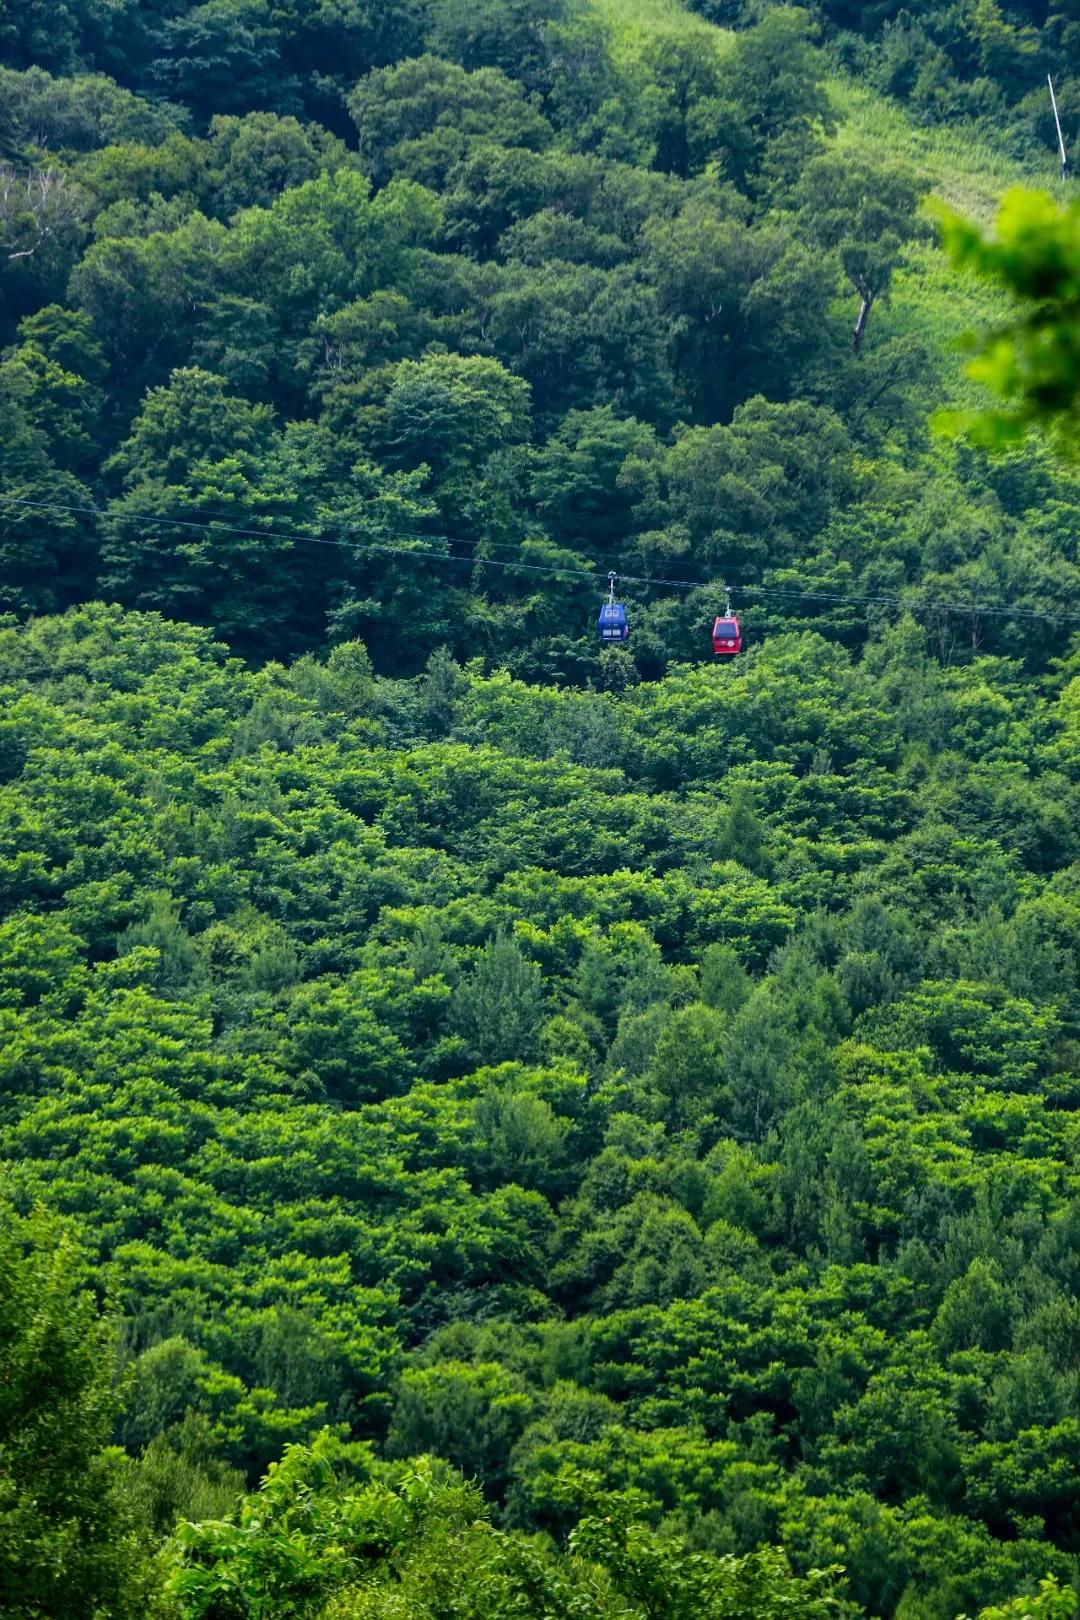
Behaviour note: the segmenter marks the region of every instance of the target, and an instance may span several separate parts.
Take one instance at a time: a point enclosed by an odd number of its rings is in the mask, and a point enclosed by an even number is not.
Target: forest
[[[27,1620],[1072,1620],[1080,1595],[1080,214],[1062,180],[1046,74],[1053,76],[1067,149],[1080,135],[1080,10],[1073,0],[807,0],[10,0],[0,7],[0,1613]],[[739,657],[714,661],[709,630],[729,591],[743,630]],[[631,637],[601,649],[595,622],[613,571]]]

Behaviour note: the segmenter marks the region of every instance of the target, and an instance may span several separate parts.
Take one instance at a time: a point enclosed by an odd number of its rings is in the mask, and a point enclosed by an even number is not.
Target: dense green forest
[[[17,1620],[849,1620],[1070,1619],[1080,1584],[1080,473],[1067,454],[1080,430],[1080,214],[1021,193],[1005,203],[996,244],[983,233],[1010,183],[1059,184],[1046,72],[1054,73],[1067,142],[1080,135],[1080,7],[970,0],[784,5],[737,0],[10,0],[0,7],[0,1612]],[[598,648],[595,618],[612,569],[632,623],[627,645]],[[714,665],[708,633],[729,584],[745,635],[741,657]],[[959,338],[996,329],[966,376]]]

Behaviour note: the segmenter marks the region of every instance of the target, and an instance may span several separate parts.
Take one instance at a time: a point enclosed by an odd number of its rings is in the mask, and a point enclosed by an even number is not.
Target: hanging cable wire
[[[140,521],[198,528],[213,527],[231,532],[265,538],[271,536],[311,544],[331,545],[350,550],[359,549],[346,540],[336,540],[279,530],[247,530],[230,524],[228,518],[215,516],[198,520],[147,516]],[[0,501],[40,510],[70,511],[100,518],[107,515],[101,508],[85,505],[66,505],[56,502],[35,502],[0,493]],[[483,543],[483,556],[472,552],[467,560],[500,566],[486,554],[490,551],[511,553],[516,557],[520,557],[521,545],[528,541],[514,544],[499,544]],[[336,518],[329,520],[337,531],[363,536],[366,532],[361,526],[344,522]],[[451,546],[475,546],[475,542],[462,537],[440,536],[445,544]],[[592,569],[579,569],[581,577],[593,577]],[[434,555],[443,556],[435,550]]]
[[[248,528],[218,520],[198,520],[139,514],[131,514],[137,523],[204,533],[218,532],[266,541],[273,540],[351,551],[355,556],[386,555],[401,563],[413,558],[465,565],[473,569],[496,568],[559,579],[586,578],[603,590],[604,576],[597,570],[552,564],[540,565],[518,561],[508,562],[485,556],[456,554],[405,540],[393,546],[359,540],[355,542],[277,529]],[[858,595],[838,592],[795,590],[770,585],[730,584],[731,593],[802,601],[925,612],[933,611],[969,615],[1008,613],[1009,618],[1056,624],[1080,623],[1080,613],[1019,608],[1011,603],[1004,611],[1000,602],[955,602],[936,600],[912,600],[893,595]],[[35,501],[0,493],[0,504],[33,511],[90,516],[99,519],[106,514],[92,505]],[[712,581],[620,573],[619,580],[651,589],[686,590],[723,590]],[[466,540],[450,537],[446,545],[469,544]]]
[[[506,562],[474,556],[455,555],[432,547],[421,547],[406,539],[396,545],[381,545],[377,542],[352,542],[279,529],[258,529],[229,524],[219,520],[196,520],[138,514],[134,520],[141,524],[162,525],[191,531],[225,533],[265,541],[278,540],[350,551],[357,557],[372,553],[385,554],[399,560],[415,557],[467,564],[471,567],[495,567],[559,577],[566,576],[593,579],[597,577],[593,570],[547,565],[532,565],[521,562]],[[105,514],[93,506],[30,501],[0,494],[0,502],[37,511],[86,515],[100,518]],[[447,544],[463,544],[467,542],[451,539]]]

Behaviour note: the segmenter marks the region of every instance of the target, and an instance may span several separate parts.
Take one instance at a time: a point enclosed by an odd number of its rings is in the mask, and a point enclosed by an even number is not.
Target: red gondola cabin
[[[712,641],[714,654],[719,657],[734,656],[741,651],[741,634],[738,618],[733,615],[724,615],[715,620],[712,633]]]

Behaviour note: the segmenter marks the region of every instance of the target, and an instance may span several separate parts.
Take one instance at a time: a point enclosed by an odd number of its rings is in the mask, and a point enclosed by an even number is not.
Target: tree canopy
[[[1080,101],[1064,67],[1080,38],[1067,4],[781,5],[762,0],[174,0],[28,0],[0,16],[0,1608],[21,1620],[437,1620],[958,1620],[1069,1620],[1080,1589],[1077,1130],[1080,1101],[1080,478],[1076,466],[1080,247],[1072,204],[1002,187],[1056,157],[1043,76],[1052,70],[1070,142]],[[626,645],[597,647],[596,616],[612,572],[631,627]],[[730,590],[744,651],[713,663],[709,631]],[[977,355],[966,377],[956,339],[972,329]]]

